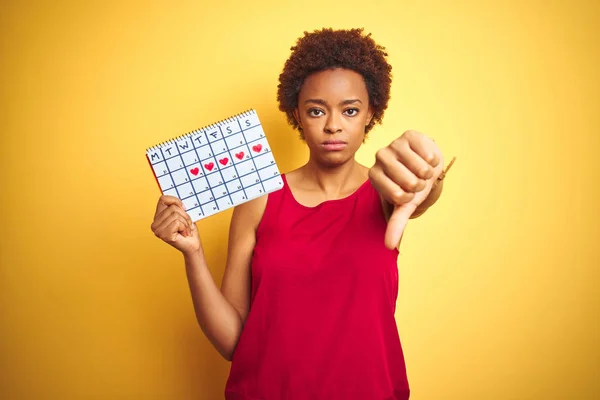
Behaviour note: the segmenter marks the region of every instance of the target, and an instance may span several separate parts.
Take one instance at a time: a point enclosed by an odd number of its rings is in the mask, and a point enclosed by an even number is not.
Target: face
[[[327,166],[339,165],[354,159],[354,155],[364,140],[366,127],[372,118],[373,113],[369,105],[367,88],[361,75],[351,70],[337,68],[314,73],[306,78],[299,93],[298,106],[294,114],[302,129],[304,137],[310,150],[311,160]]]

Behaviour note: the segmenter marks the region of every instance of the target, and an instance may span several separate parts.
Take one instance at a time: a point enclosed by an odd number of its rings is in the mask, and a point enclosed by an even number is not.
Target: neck
[[[363,181],[360,165],[353,158],[345,163],[334,167],[329,167],[321,165],[311,158],[307,164],[303,167],[305,180],[310,181],[323,192],[335,196],[347,191],[348,186],[355,187],[358,180]]]

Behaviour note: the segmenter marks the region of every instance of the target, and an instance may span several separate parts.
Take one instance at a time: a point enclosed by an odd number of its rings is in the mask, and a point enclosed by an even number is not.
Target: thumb
[[[187,236],[194,237],[199,236],[198,227],[197,229],[196,223],[192,221],[189,226],[189,230],[187,231],[188,235],[185,236]]]
[[[409,219],[416,208],[415,204],[407,203],[399,206],[395,206],[394,210],[388,222],[385,237],[385,246],[390,250],[397,248],[399,244]]]

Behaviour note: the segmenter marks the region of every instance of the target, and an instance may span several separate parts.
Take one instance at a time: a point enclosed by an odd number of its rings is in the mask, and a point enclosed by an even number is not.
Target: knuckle
[[[408,190],[409,189],[412,193],[413,192],[418,189],[419,185],[419,181],[416,177],[414,178],[410,178],[406,185]]]
[[[421,180],[415,177],[413,178],[411,178],[407,183],[407,189],[411,192],[417,191],[419,189]]]
[[[408,130],[403,133],[402,137],[410,138],[415,136],[416,131],[412,130]]]
[[[425,166],[420,169],[419,174],[421,178],[425,179],[431,176],[432,171],[430,170],[432,169],[427,166]]]
[[[397,204],[402,204],[404,201],[406,193],[404,191],[400,190],[396,190],[391,193],[390,197],[392,201],[392,203]]]
[[[402,153],[403,152],[408,148],[410,147],[409,140],[406,136],[405,137],[404,135],[399,138],[395,139],[392,143],[390,147],[392,148],[394,152],[398,153]]]
[[[425,157],[427,162],[431,165],[432,163],[436,161],[436,155],[433,151],[429,151]]]
[[[405,134],[403,134],[403,135],[398,138],[397,138],[391,143],[391,147],[395,148],[399,148],[403,146],[403,145],[406,141]]]
[[[167,205],[169,200],[169,196],[162,194],[158,200],[159,205],[160,204],[164,204]]]

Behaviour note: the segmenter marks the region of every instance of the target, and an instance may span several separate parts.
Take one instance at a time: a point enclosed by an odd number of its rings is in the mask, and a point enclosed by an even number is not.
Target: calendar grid
[[[211,199],[203,204],[200,200],[199,202],[201,210],[205,215],[210,214],[206,212],[204,207],[206,206],[207,210],[210,206],[208,205],[212,202],[210,201],[214,202],[218,210],[217,198],[212,186],[208,183],[209,190],[211,194]],[[210,145],[210,140],[209,140],[205,130],[200,131],[204,134],[204,137],[208,143],[204,146],[208,146],[211,150],[211,153],[214,157],[214,153]],[[203,165],[206,160],[202,160],[202,159],[198,153],[196,147],[196,153],[197,153],[200,166],[200,169],[202,169]],[[208,182],[208,174],[204,174],[204,175]],[[203,147],[201,144],[199,148]]]
[[[227,151],[223,152],[228,155],[229,163],[230,161],[233,166],[233,161],[231,158],[231,154],[229,154],[229,148],[225,140],[225,137],[221,128],[221,126],[218,126],[220,132],[224,142],[227,149]],[[226,180],[223,175],[222,170],[222,169],[217,166],[224,185],[228,193],[229,201],[230,199],[231,204],[233,204],[233,201],[229,192],[226,185],[227,184]],[[218,154],[214,156],[217,158],[217,162],[221,162],[218,159]],[[214,155],[214,151],[213,149],[213,153]],[[219,208],[218,203],[217,206]],[[212,149],[212,144],[211,147]]]
[[[200,166],[200,171],[202,166],[202,161],[200,156],[198,152],[198,149],[194,144],[192,140],[192,147],[196,155],[196,159],[197,159]],[[196,195],[198,202],[198,208],[200,208],[200,211],[202,215],[206,215],[207,214],[203,207],[202,208],[203,205],[199,197],[197,192]],[[209,184],[209,189],[211,192],[213,199],[214,197],[214,192],[213,194],[212,189]],[[193,184],[193,179],[192,181],[192,186]],[[199,144],[200,148],[201,144]],[[184,168],[186,168],[185,165]],[[191,211],[194,209],[190,210]]]
[[[251,156],[252,163],[254,164],[254,167],[257,174],[258,174],[258,169],[254,160],[254,156]],[[243,129],[239,120],[237,121],[241,131],[243,132]],[[263,193],[265,190],[264,186],[262,183],[262,179],[260,183],[263,189]],[[250,143],[248,142],[247,142],[248,144]],[[256,139],[259,140],[261,139]],[[260,175],[259,178],[260,180]],[[251,129],[250,127],[249,129]]]
[[[225,181],[225,183],[230,183],[234,181],[239,178],[244,177],[251,175],[256,172],[256,173],[259,171],[263,171],[267,169],[272,166],[268,166],[260,168],[259,168],[252,172],[246,173],[247,174],[238,175],[238,178],[236,178],[229,180]],[[169,171],[165,174],[158,177],[160,177],[170,175]],[[180,171],[186,168],[181,168],[179,169],[172,172],[175,172]],[[192,180],[192,182],[197,180],[201,178],[196,178]],[[227,196],[225,195],[220,197],[218,198],[221,198]],[[191,194],[190,196],[184,198],[188,198],[192,196]],[[245,188],[241,187],[243,188],[239,190],[243,190]],[[182,185],[178,185],[176,186],[180,186]],[[264,179],[267,180],[269,179]],[[253,186],[255,185],[250,185]],[[238,191],[233,191],[236,192]]]
[[[147,149],[147,157],[157,182],[163,194],[177,196],[183,203],[187,212],[194,221],[201,219],[282,188],[283,182],[258,116],[253,109],[191,132]]]
[[[241,184],[241,180],[242,176],[239,172],[237,168],[236,164],[233,160],[233,158],[231,158],[232,160],[232,165],[236,173],[237,179],[238,180],[240,180],[241,189],[244,193],[245,198],[247,199],[249,198],[244,186]],[[235,149],[238,148],[242,147],[245,145],[241,145],[239,146],[229,150],[230,156],[231,157],[231,154],[235,154]],[[243,136],[243,130],[239,130],[241,131],[240,132]],[[229,183],[230,182],[226,182],[225,184]],[[239,125],[239,120],[238,123]],[[240,128],[241,129],[241,125]]]
[[[188,178],[188,182],[192,185],[192,178],[189,173],[188,168],[185,167],[185,162],[182,157],[183,155],[180,150],[179,147],[179,146],[176,142],[176,145],[179,155],[182,159],[182,162],[186,171],[186,174]],[[194,196],[195,196],[197,201],[198,201],[198,207],[202,206],[201,205],[201,203],[197,196],[197,193],[195,193],[191,196],[188,196],[188,198]],[[194,149],[193,143],[191,143],[191,148]],[[187,152],[191,152],[191,149],[190,151]],[[201,211],[202,213],[202,208]]]
[[[180,195],[178,188],[177,190],[177,185],[173,184],[174,188],[177,193],[178,196],[181,200],[181,193]],[[172,172],[167,166],[167,170],[170,177],[173,182],[174,182],[172,174]],[[161,147],[161,153],[163,157],[163,160],[165,160],[165,163],[167,159],[165,157],[164,153],[165,153]]]

